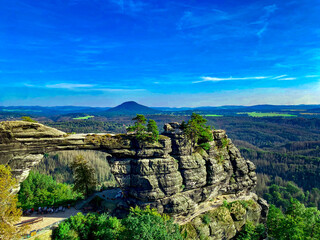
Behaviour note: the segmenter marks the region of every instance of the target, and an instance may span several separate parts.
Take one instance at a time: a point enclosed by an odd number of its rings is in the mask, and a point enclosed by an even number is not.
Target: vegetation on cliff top
[[[134,132],[135,136],[138,141],[157,142],[159,139],[159,133],[157,125],[155,121],[151,119],[150,118],[146,127],[145,125],[147,122],[147,120],[144,115],[138,114],[137,114],[135,118],[131,119],[135,121],[134,125],[127,128],[128,133],[129,132]]]
[[[209,142],[213,140],[212,129],[211,127],[206,125],[207,120],[200,115],[192,112],[191,119],[186,123],[183,121],[181,125],[181,128],[187,137],[192,141],[193,145],[194,146],[198,144],[206,150],[209,150],[210,146],[208,143]]]

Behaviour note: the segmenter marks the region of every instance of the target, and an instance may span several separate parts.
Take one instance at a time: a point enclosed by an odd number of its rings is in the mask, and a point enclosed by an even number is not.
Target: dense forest
[[[99,186],[110,187],[118,186],[110,170],[110,166],[106,160],[106,153],[95,151],[74,150],[72,151],[60,151],[56,153],[50,153],[44,155],[44,159],[36,166],[35,165],[34,171],[51,176],[59,183],[73,184],[73,177],[71,168],[71,164],[78,155],[82,155],[92,166],[95,170],[95,173],[97,180]]]

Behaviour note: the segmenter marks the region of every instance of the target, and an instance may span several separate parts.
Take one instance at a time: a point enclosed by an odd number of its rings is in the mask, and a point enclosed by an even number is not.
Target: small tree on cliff
[[[151,132],[151,141],[154,142],[158,141],[159,137],[159,133],[157,125],[155,121],[151,119],[148,122],[147,126],[147,130],[150,134]]]
[[[24,121],[36,123],[38,122],[34,120],[30,117],[28,116],[24,116],[20,118]]]
[[[206,125],[207,120],[200,115],[195,113],[192,113],[191,118],[187,123],[182,123],[181,125],[182,129],[186,135],[193,143],[193,145],[200,144],[204,145],[209,142],[213,140],[213,137],[211,127]]]
[[[127,128],[127,131],[131,132],[135,132],[137,140],[145,140],[146,138],[146,127],[143,125],[146,124],[146,120],[147,121],[144,115],[138,114],[137,114],[135,118],[131,119],[135,121],[134,125]]]
[[[134,120],[135,121],[134,125],[127,128],[127,131],[130,132],[135,132],[136,138],[137,139],[141,141],[145,141],[154,142],[158,141],[159,137],[159,133],[158,128],[155,121],[151,119],[149,119],[147,126],[147,128],[145,125],[147,120],[144,115],[139,114],[138,113],[136,117],[131,120]]]
[[[85,196],[88,196],[90,192],[94,189],[97,183],[96,177],[95,176],[95,172],[94,168],[90,165],[88,161],[84,159],[83,155],[78,155],[74,160],[71,165],[72,171],[73,169],[74,186],[74,190],[79,191],[85,194]]]
[[[17,181],[12,177],[11,170],[9,166],[0,165],[0,239],[6,240],[13,239],[19,239],[23,233],[25,229],[14,225],[18,223],[21,217],[22,213],[21,209],[17,208],[17,195],[12,193],[11,190],[17,186]]]

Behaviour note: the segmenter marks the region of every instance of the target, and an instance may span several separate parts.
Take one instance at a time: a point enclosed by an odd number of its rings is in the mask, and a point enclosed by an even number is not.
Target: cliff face
[[[136,141],[133,135],[87,134],[76,134],[70,135],[55,129],[36,123],[16,121],[14,122],[0,122],[0,164],[9,164],[13,170],[15,177],[21,182],[26,178],[31,168],[41,160],[44,153],[52,151],[80,149],[94,149],[109,153],[107,160],[116,179],[125,193],[128,205],[150,205],[159,211],[172,215],[178,223],[183,224],[193,221],[206,212],[216,209],[225,201],[251,200],[256,203],[254,222],[264,221],[268,210],[266,203],[251,192],[256,183],[255,167],[253,163],[242,158],[238,150],[223,130],[213,130],[214,141],[210,142],[210,151],[205,151],[201,148],[194,149],[191,143],[183,134],[178,123],[165,124],[165,130],[158,143],[140,143]],[[235,235],[234,230],[227,239]],[[241,226],[246,222],[243,221],[236,226]]]

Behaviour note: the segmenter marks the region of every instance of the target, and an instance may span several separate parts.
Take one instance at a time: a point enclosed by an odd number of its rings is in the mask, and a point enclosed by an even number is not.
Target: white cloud
[[[91,84],[81,84],[65,83],[59,83],[57,84],[50,84],[45,86],[45,87],[50,88],[67,89],[84,88],[91,88],[95,86]]]
[[[298,78],[293,77],[290,77],[286,78],[279,78],[278,80],[282,81],[283,80],[295,80]]]
[[[282,78],[287,76],[285,73],[284,75],[280,75],[272,78],[273,79],[277,79]]]
[[[142,91],[146,91],[146,89],[133,89],[117,88],[94,88],[89,90],[96,91],[111,92],[133,92]]]
[[[50,84],[43,86],[47,88],[66,89],[71,90],[92,91],[111,92],[128,92],[145,91],[145,89],[139,89],[119,88],[111,88],[107,86],[98,85],[88,84],[83,84],[65,83],[59,83],[55,84]],[[30,85],[31,88],[31,86],[35,87],[36,86]]]
[[[200,78],[203,80],[195,81],[193,83],[210,82],[227,81],[244,80],[256,80],[268,78],[264,76],[248,77],[238,77],[234,78],[232,77],[226,78],[222,78],[212,77],[204,76]]]
[[[320,77],[320,75],[307,75],[304,77],[309,78],[315,78]]]

